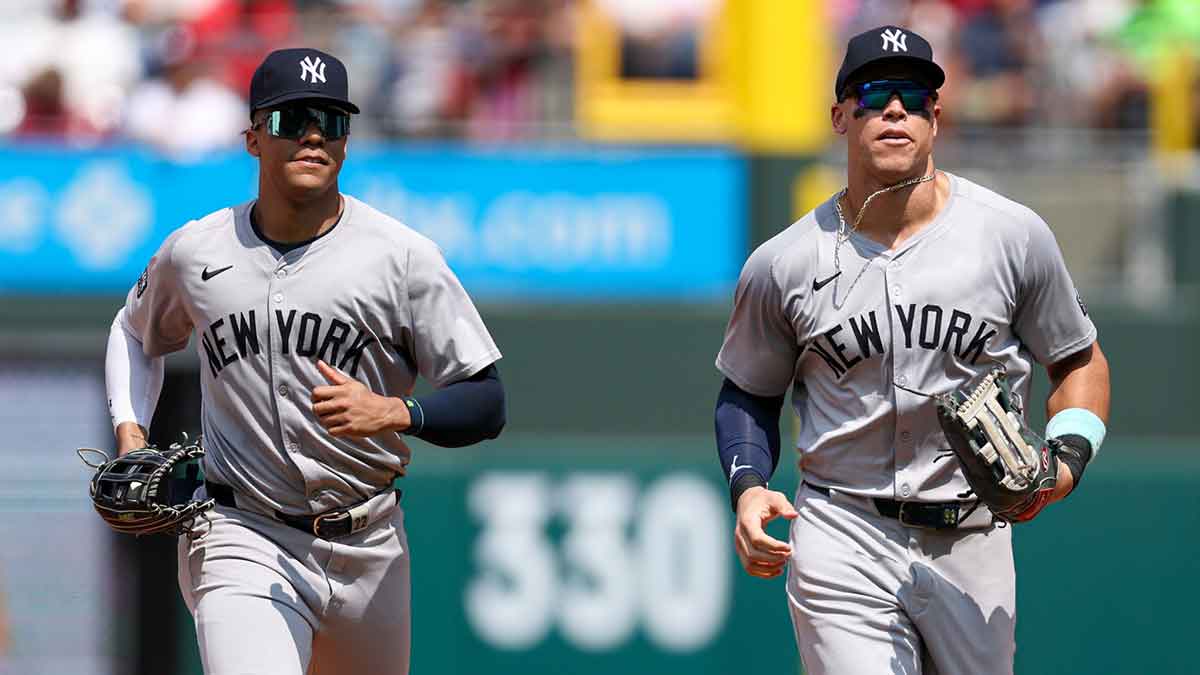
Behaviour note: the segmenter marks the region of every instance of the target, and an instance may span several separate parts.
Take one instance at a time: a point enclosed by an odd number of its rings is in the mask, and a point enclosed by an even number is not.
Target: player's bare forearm
[[[1091,346],[1052,365],[1047,369],[1051,385],[1050,394],[1047,400],[1047,415],[1050,419],[1057,413],[1070,408],[1082,408],[1090,411],[1106,423],[1110,405],[1110,384],[1108,363],[1099,345],[1096,341]],[[1057,482],[1051,501],[1058,501],[1067,496],[1074,487],[1074,478],[1065,463],[1058,466]]]
[[[1052,365],[1047,368],[1051,386],[1047,404],[1047,414],[1049,419],[1060,411],[1070,408],[1083,408],[1089,410],[1107,423],[1110,401],[1109,365],[1097,341],[1091,346]]]
[[[116,438],[118,455],[124,455],[133,450],[143,448],[149,445],[148,438],[148,433],[146,429],[135,422],[123,422],[116,427],[114,432]]]

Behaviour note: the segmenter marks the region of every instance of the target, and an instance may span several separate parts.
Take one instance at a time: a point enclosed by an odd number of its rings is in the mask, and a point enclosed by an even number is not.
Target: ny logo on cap
[[[891,51],[896,52],[907,52],[906,40],[908,36],[900,29],[889,30],[885,29],[881,34],[883,40],[882,49],[885,51],[889,50],[889,45],[891,45]]]
[[[307,56],[300,62],[301,72],[300,76],[302,81],[307,81],[313,84],[317,83],[318,79],[321,83],[326,83],[325,70],[326,65],[319,56],[314,61],[312,57]]]

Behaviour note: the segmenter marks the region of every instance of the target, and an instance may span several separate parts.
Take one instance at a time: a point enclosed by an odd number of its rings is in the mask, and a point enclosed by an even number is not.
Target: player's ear
[[[841,102],[833,104],[831,111],[831,122],[834,133],[838,135],[845,135],[848,131],[848,116]]]
[[[261,151],[259,145],[258,138],[253,129],[248,129],[244,131],[244,136],[246,151],[252,156],[257,157],[261,157]]]
[[[939,121],[942,110],[940,104],[935,101],[933,107],[930,119],[932,127],[932,137],[936,138],[939,126]]]

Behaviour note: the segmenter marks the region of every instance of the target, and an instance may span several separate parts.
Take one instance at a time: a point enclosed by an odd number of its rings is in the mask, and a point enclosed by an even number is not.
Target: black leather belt
[[[367,503],[369,499],[351,506],[327,511],[319,514],[302,516],[289,514],[276,510],[274,514],[278,520],[294,528],[323,539],[334,539],[352,534],[366,528],[370,523],[366,515],[357,516],[351,512]],[[205,481],[206,493],[220,505],[232,508],[238,508],[233,489],[226,485]],[[375,495],[384,494],[390,490],[394,491],[397,504],[401,498],[401,489],[386,488]]]
[[[977,508],[979,502],[935,502],[899,501],[875,496],[873,502],[880,515],[898,520],[906,526],[934,529],[954,529]],[[831,489],[806,482],[804,484],[827,497],[831,497]]]

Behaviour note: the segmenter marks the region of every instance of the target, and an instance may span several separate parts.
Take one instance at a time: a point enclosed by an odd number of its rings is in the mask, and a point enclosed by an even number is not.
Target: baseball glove
[[[959,462],[970,488],[977,498],[989,508],[996,518],[1009,523],[1030,521],[1048,504],[1056,484],[1060,440],[1044,440],[1025,425],[1018,399],[1011,393],[1004,370],[996,369],[989,373],[971,393],[956,392],[935,397],[939,421],[952,450]]]
[[[81,447],[77,452],[86,464],[96,469],[90,483],[90,492],[94,507],[107,524],[116,532],[137,535],[163,533],[175,536],[185,532],[191,533],[195,520],[214,507],[215,500],[196,501],[191,496],[202,482],[199,472],[199,459],[205,454],[199,438],[190,442],[185,433],[183,441],[172,444],[165,453],[152,445],[110,460],[105,452]],[[91,454],[101,455],[105,461],[94,463],[87,458]]]

